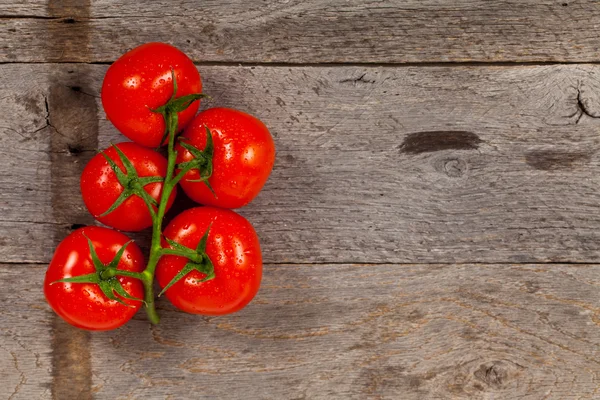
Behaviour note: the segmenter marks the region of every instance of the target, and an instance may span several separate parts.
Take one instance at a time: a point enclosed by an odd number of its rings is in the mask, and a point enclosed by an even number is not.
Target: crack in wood
[[[579,110],[579,115],[576,120],[575,124],[578,124],[583,116],[585,115],[591,118],[597,119],[600,118],[600,115],[596,115],[589,110],[584,101],[582,98],[582,94],[579,86],[577,89],[577,98],[576,96],[577,103],[577,107]]]
[[[13,351],[8,352],[11,356],[13,360],[14,366],[17,371],[20,375],[20,380],[15,387],[14,391],[13,392],[8,398],[8,400],[12,400],[19,392],[23,385],[26,383],[27,379],[23,371],[20,369],[17,356],[16,355]]]
[[[364,72],[357,78],[349,78],[340,80],[339,83],[350,83],[357,84],[361,83],[372,84],[376,83],[376,81],[371,79],[366,79],[365,77],[368,73]]]

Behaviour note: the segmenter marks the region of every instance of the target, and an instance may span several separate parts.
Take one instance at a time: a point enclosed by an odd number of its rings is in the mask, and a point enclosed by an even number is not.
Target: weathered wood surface
[[[111,62],[128,49],[148,41],[168,41],[182,48],[197,62],[268,62],[291,63],[352,62],[364,63],[461,62],[565,61],[586,62],[599,61],[600,9],[596,0],[402,0],[336,1],[302,0],[262,1],[256,0],[168,1],[58,0],[40,1],[28,0],[22,1],[0,0],[0,15],[3,28],[0,32],[0,62]]]
[[[11,399],[460,399],[600,399],[600,191],[600,65],[493,65],[497,62],[598,62],[600,8],[595,0],[523,0],[269,1],[224,1],[0,0],[0,143],[0,397]],[[97,150],[124,139],[105,118],[98,95],[106,65],[128,49],[151,40],[171,41],[197,61],[212,106],[230,106],[252,112],[267,123],[275,137],[278,153],[273,175],[256,201],[241,211],[255,226],[261,238],[266,264],[262,289],[251,305],[236,315],[214,318],[185,315],[159,299],[162,324],[150,328],[143,313],[116,332],[92,333],[74,329],[52,314],[40,291],[45,270],[57,243],[78,225],[95,223],[81,203],[78,185],[80,171]],[[437,65],[449,62],[483,62],[487,65]],[[148,234],[133,235],[144,245]],[[407,67],[401,63],[435,63]]]
[[[91,371],[89,383],[63,379],[70,390],[84,389],[96,399],[294,399],[533,399],[596,399],[600,388],[600,306],[597,300],[600,283],[599,265],[302,265],[267,265],[264,282],[256,300],[240,313],[228,317],[206,318],[179,313],[160,300],[162,319],[160,326],[150,328],[142,314],[119,331],[89,335],[87,344],[76,349],[81,359],[88,359]],[[0,308],[1,330],[0,384],[11,399],[46,399],[54,391],[52,373],[60,347],[50,347],[58,332],[40,290],[44,267],[1,265],[0,302],[11,306]],[[68,334],[76,335],[81,332],[67,327]]]
[[[206,92],[214,96],[210,106],[232,106],[256,114],[268,124],[275,137],[278,155],[271,179],[254,203],[241,211],[260,231],[266,262],[281,263],[564,262],[596,262],[600,256],[600,160],[597,153],[600,145],[600,67],[588,65],[562,66],[385,68],[343,67],[201,67]],[[82,166],[95,150],[124,139],[105,118],[97,95],[106,66],[76,65],[1,65],[0,74],[12,77],[0,90],[1,166],[4,173],[0,179],[0,262],[48,262],[56,242],[66,235],[73,224],[87,224],[92,221],[83,207],[77,185]],[[23,247],[22,240],[36,245]]]

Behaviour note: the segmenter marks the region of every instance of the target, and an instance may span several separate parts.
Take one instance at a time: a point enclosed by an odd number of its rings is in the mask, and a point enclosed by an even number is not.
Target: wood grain
[[[269,182],[253,204],[239,211],[253,223],[260,234],[266,263],[552,262],[596,262],[600,255],[599,160],[600,68],[594,65],[561,66],[385,68],[343,67],[201,67],[206,92],[214,97],[208,106],[231,106],[253,113],[266,122],[276,139],[277,161]],[[57,239],[74,227],[89,222],[78,191],[78,168],[66,168],[58,180],[49,164],[53,153],[60,152],[65,163],[81,163],[95,150],[87,138],[97,130],[100,149],[124,139],[105,118],[97,95],[106,66],[76,65],[2,65],[0,73],[14,78],[0,89],[0,106],[7,111],[0,116],[1,169],[7,172],[0,179],[0,262],[48,262]],[[75,99],[96,100],[86,118],[68,120],[75,114],[54,112],[49,87],[61,87]],[[49,194],[51,180],[62,188],[60,213]],[[71,123],[77,124],[69,137],[63,129]]]
[[[150,327],[142,313],[118,331],[91,333],[92,394],[96,399],[240,399],[474,399],[509,398],[561,400],[597,398],[600,387],[600,305],[598,297],[600,267],[596,265],[476,265],[266,265],[262,288],[255,300],[240,313],[223,317],[203,317],[180,313],[159,299],[161,325]],[[49,398],[51,314],[41,295],[42,266],[1,265],[0,274],[1,347],[7,356],[0,358],[0,379],[14,399]]]
[[[0,17],[4,28],[0,32],[0,62],[110,62],[132,47],[150,41],[166,41],[180,47],[197,62],[302,63],[343,63],[498,62],[592,62],[600,60],[596,37],[600,36],[600,10],[595,0],[501,0],[492,2],[484,0],[370,0],[362,2],[303,0],[258,1],[235,0],[217,1],[181,0],[174,3],[167,1],[117,2],[110,0],[78,1],[51,1],[52,7],[41,1],[26,0],[19,2],[1,0]],[[49,44],[47,36],[56,39]]]

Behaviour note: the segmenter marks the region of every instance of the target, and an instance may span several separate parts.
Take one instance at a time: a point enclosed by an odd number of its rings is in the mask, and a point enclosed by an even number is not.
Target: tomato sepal
[[[194,93],[177,98],[175,97],[178,89],[177,81],[174,69],[171,67],[171,73],[173,85],[173,94],[167,103],[157,108],[149,108],[150,111],[161,114],[166,122],[169,120],[169,115],[177,115],[177,113],[186,110],[193,102],[210,96],[200,93]],[[165,131],[161,140],[159,147],[164,144],[169,134],[169,124],[165,123]],[[177,127],[177,119],[175,119],[175,127]]]
[[[135,168],[128,158],[114,143],[112,146],[117,153],[120,160],[125,168],[125,172],[103,151],[101,153],[113,170],[119,182],[124,189],[112,205],[103,213],[97,217],[104,217],[112,212],[131,196],[136,195],[144,201],[149,210],[150,214],[154,217],[155,213],[154,207],[158,205],[155,199],[143,189],[145,186],[151,183],[163,182],[165,180],[160,176],[139,177]]]
[[[78,276],[61,279],[50,283],[50,285],[58,283],[90,283],[97,284],[106,297],[128,307],[134,307],[126,303],[116,296],[115,293],[124,298],[129,300],[140,301],[145,304],[144,300],[130,295],[125,291],[117,277],[118,275],[132,277],[140,279],[137,275],[141,275],[134,272],[117,270],[118,264],[126,248],[133,240],[128,241],[120,248],[111,262],[104,265],[98,256],[91,240],[84,234],[89,246],[92,263],[96,271],[92,273]]]
[[[52,282],[49,284],[51,285],[59,283],[94,283],[98,284],[100,281],[99,273],[95,272],[93,273],[87,274],[73,277],[65,278]]]
[[[177,178],[181,177],[191,170],[196,168],[199,172],[201,178],[194,180],[188,179],[187,182],[204,182],[215,198],[218,198],[208,179],[212,176],[213,168],[214,143],[210,129],[205,124],[206,134],[206,145],[204,150],[200,150],[194,146],[184,141],[184,138],[180,138],[180,145],[194,156],[194,159],[190,161],[181,163],[177,167],[181,170],[177,177]]]
[[[173,278],[162,290],[158,295],[159,297],[167,291],[172,286],[191,272],[195,270],[207,276],[202,279],[197,281],[197,283],[205,282],[213,279],[216,277],[213,263],[206,253],[206,247],[208,236],[211,227],[210,224],[198,244],[196,250],[191,249],[165,237],[166,242],[174,249],[162,249],[165,250],[172,250],[170,251],[165,251],[164,254],[177,255],[185,257],[190,260]]]

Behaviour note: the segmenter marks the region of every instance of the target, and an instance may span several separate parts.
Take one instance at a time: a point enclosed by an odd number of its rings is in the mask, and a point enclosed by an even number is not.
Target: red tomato
[[[190,182],[190,180],[197,180],[201,177],[197,168],[189,171],[180,182],[181,187],[191,199],[201,204],[229,208],[238,208],[247,204],[257,196],[267,180],[273,167],[275,156],[274,142],[266,126],[258,119],[244,112],[226,108],[212,108],[200,113],[186,129],[182,135],[189,144],[203,151],[206,145],[206,125],[210,130],[214,141],[213,172],[208,181],[214,190],[216,198],[204,182]],[[179,144],[175,147],[178,153],[177,163],[187,162],[195,157]]]
[[[258,237],[252,226],[246,219],[232,211],[209,207],[200,207],[186,210],[173,219],[164,232],[165,237],[191,249],[196,249],[203,235],[210,226],[206,247],[206,252],[214,267],[215,278],[204,282],[198,282],[207,276],[195,270],[189,273],[166,291],[167,298],[178,308],[189,313],[209,315],[219,315],[231,313],[239,310],[249,303],[258,291],[262,275],[262,259]],[[162,257],[157,266],[156,277],[160,286],[165,287],[184,267],[188,261],[185,257],[167,255]],[[169,246],[163,241],[163,247]]]
[[[171,68],[174,69],[178,86],[177,97],[201,92],[202,86],[200,76],[192,61],[182,52],[173,46],[163,43],[146,43],[124,54],[109,67],[105,75],[101,91],[102,103],[108,119],[126,136],[139,144],[150,147],[158,147],[165,132],[165,123],[162,115],[151,111],[167,103],[173,94],[173,86]],[[178,132],[192,120],[199,107],[199,101],[196,101],[185,110],[179,113]]]
[[[106,215],[101,217],[115,202],[124,190],[113,169],[102,154],[97,154],[90,161],[83,170],[80,181],[81,192],[85,204],[89,211],[96,219],[104,224],[117,229],[127,231],[138,231],[152,226],[152,219],[149,211],[143,199],[136,195],[132,195],[113,211]],[[136,171],[139,178],[156,176],[165,177],[167,170],[167,160],[161,155],[155,151],[131,142],[124,142],[116,145],[129,160]],[[163,182],[154,182],[143,186],[146,193],[159,203],[161,197]],[[111,146],[103,152],[124,172],[126,171],[115,148]],[[167,209],[171,206],[176,194],[176,189],[174,189],[167,204]]]
[[[67,322],[77,327],[90,330],[105,330],[114,329],[129,321],[141,306],[142,302],[118,297],[129,306],[121,304],[115,300],[110,300],[101,290],[98,284],[92,283],[51,283],[61,279],[89,274],[96,271],[93,264],[89,247],[86,237],[90,239],[101,262],[107,264],[111,262],[121,247],[129,241],[128,237],[116,231],[101,227],[89,226],[74,231],[59,244],[46,273],[44,284],[44,294],[49,304],[55,312]],[[117,270],[123,270],[139,272],[143,271],[145,265],[142,253],[138,246],[134,243],[130,243],[126,248],[117,266]],[[118,280],[129,295],[141,299],[144,295],[143,284],[138,280],[133,278],[118,276]]]

